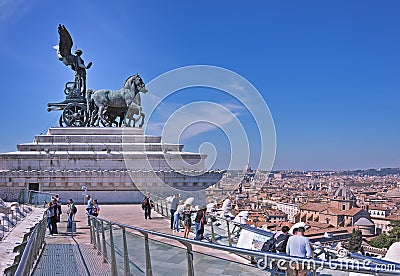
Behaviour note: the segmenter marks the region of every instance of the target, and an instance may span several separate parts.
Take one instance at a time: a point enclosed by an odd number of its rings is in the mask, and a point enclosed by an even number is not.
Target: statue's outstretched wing
[[[58,28],[59,38],[59,43],[57,51],[58,56],[61,61],[66,65],[73,65],[74,56],[72,55],[71,51],[73,44],[73,42],[71,36],[68,31],[64,25],[59,24]]]

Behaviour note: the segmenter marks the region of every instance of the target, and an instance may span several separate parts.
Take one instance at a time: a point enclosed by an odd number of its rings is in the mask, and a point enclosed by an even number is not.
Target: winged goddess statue
[[[79,49],[75,50],[74,56],[71,51],[73,45],[73,41],[68,31],[64,25],[59,24],[58,28],[59,38],[59,44],[53,47],[57,50],[57,55],[59,60],[63,62],[67,66],[71,66],[71,68],[75,73],[75,86],[85,97],[86,93],[86,69],[90,68],[93,62],[89,62],[87,66],[85,66],[84,61],[81,57],[83,51]]]

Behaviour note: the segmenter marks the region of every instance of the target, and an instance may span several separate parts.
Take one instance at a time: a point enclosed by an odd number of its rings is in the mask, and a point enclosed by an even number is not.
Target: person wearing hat
[[[204,227],[206,220],[206,216],[205,218],[207,207],[204,205],[200,207],[200,208],[196,213],[195,221],[196,231],[196,235],[195,240],[201,240],[203,239]]]
[[[86,97],[86,69],[90,68],[93,62],[89,62],[88,66],[85,66],[84,61],[81,57],[82,53],[82,50],[78,49],[76,50],[75,51],[75,61],[72,67],[72,68],[75,72],[75,83],[79,84],[80,90],[80,92],[82,92],[84,97]]]
[[[312,257],[312,251],[309,239],[304,236],[305,231],[305,227],[298,227],[293,229],[293,236],[289,237],[286,248],[286,254],[290,256],[308,258]],[[307,276],[307,269],[303,264],[297,263],[293,263],[289,262],[288,266],[287,275],[290,276],[294,275],[297,276]]]

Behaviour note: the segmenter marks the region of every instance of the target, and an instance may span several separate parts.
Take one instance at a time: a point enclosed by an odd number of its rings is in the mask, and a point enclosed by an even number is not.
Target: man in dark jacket
[[[196,213],[195,221],[196,231],[196,235],[195,240],[201,240],[203,239],[204,227],[206,220],[205,216],[207,208],[206,206],[202,206]]]
[[[287,226],[283,226],[281,231],[276,232],[272,238],[266,242],[264,244],[261,250],[265,252],[282,253],[286,254],[286,250],[287,242],[289,238],[289,227]]]
[[[148,192],[147,191],[145,198],[143,200],[142,205],[144,208],[144,213],[145,218],[147,221],[147,218],[152,219],[151,216],[151,208],[153,207],[152,205],[152,201],[150,197],[150,193]]]

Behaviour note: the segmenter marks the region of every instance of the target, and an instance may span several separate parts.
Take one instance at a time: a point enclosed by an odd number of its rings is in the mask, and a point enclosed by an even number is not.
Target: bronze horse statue
[[[131,122],[133,121],[133,127],[135,127],[137,122],[141,119],[139,127],[143,127],[145,115],[142,111],[140,93],[146,93],[147,90],[143,81],[139,74],[132,75],[125,82],[122,88],[118,90],[98,90],[93,93],[92,91],[88,91],[88,107],[90,102],[94,108],[91,117],[90,125],[95,126],[99,126],[100,121],[104,126],[109,126],[119,117],[123,126],[131,126]],[[134,115],[138,115],[138,119],[134,118]]]

